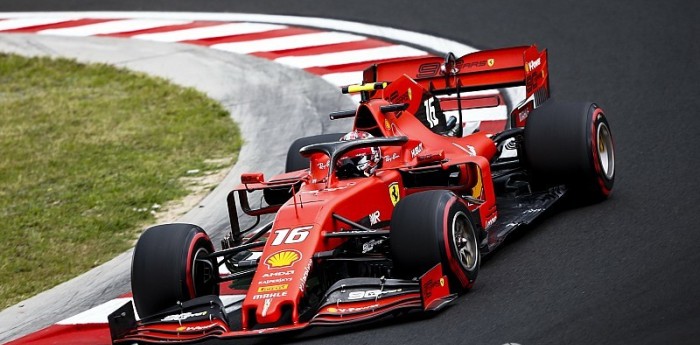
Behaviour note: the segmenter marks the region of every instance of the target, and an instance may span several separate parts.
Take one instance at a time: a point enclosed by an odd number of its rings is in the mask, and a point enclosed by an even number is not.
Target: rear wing
[[[459,58],[450,53],[447,58],[435,57],[426,57],[386,62],[372,65],[363,71],[363,84],[379,82],[390,82],[405,74],[434,95],[458,92],[474,91],[517,86],[526,86],[526,99],[536,93],[535,98],[539,98],[543,101],[549,97],[549,87],[546,49],[539,53],[537,46],[533,45],[480,51],[465,55]]]

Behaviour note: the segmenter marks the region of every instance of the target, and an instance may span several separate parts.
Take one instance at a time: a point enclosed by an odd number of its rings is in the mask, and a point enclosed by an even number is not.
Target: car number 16
[[[283,243],[287,244],[291,244],[303,242],[309,235],[309,230],[313,228],[313,226],[303,226],[292,229],[279,229],[274,231],[274,238],[271,244],[273,246],[279,245]]]

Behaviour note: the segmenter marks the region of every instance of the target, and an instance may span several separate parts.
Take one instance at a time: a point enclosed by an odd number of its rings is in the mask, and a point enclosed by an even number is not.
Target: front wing
[[[315,314],[306,321],[284,325],[258,325],[246,330],[240,329],[240,301],[235,305],[225,305],[219,296],[203,296],[183,303],[143,320],[137,320],[132,303],[127,303],[108,316],[111,336],[114,344],[184,343],[197,342],[207,339],[225,339],[256,336],[304,329],[311,326],[334,326],[374,319],[395,311],[414,309],[428,311],[437,311],[456,298],[457,294],[450,294],[447,277],[443,275],[442,268],[439,263],[417,280],[384,279],[380,278],[352,278],[342,279],[329,288]]]

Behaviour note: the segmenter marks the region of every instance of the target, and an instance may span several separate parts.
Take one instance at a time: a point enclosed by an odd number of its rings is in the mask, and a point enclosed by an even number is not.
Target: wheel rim
[[[452,225],[452,234],[455,252],[461,266],[468,271],[474,270],[477,266],[479,253],[474,229],[472,224],[463,212],[457,212],[453,218]]]
[[[214,282],[214,271],[210,260],[201,258],[211,253],[206,248],[200,247],[195,253],[193,262],[192,263],[191,277],[195,292],[195,297],[210,293],[212,285]]]
[[[605,123],[602,122],[598,125],[596,138],[598,145],[598,157],[604,177],[609,180],[614,176],[615,163],[612,136],[608,127]]]

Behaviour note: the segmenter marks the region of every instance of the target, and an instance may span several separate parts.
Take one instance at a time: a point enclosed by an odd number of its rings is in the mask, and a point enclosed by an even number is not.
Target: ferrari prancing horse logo
[[[400,199],[400,194],[398,182],[394,182],[389,185],[389,195],[393,205],[396,206]]]
[[[491,67],[495,64],[495,59],[491,58],[493,59],[488,59],[487,62],[488,66]]]

